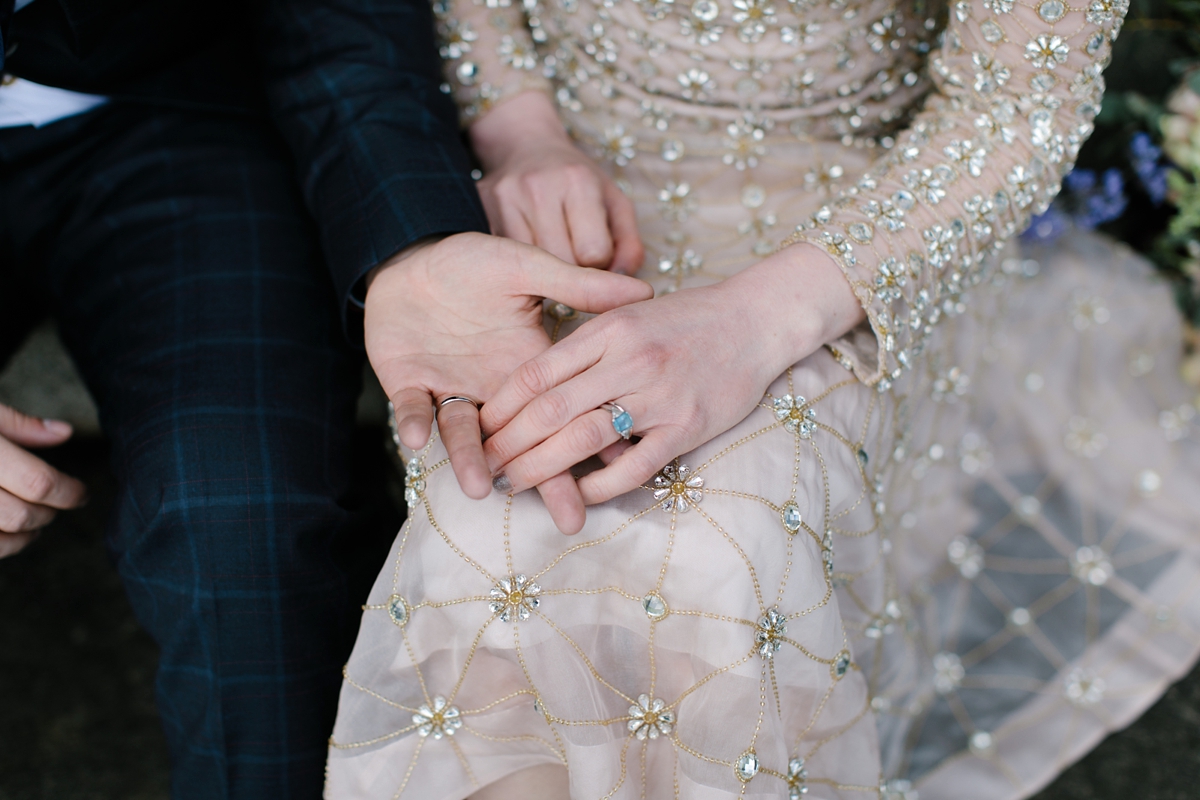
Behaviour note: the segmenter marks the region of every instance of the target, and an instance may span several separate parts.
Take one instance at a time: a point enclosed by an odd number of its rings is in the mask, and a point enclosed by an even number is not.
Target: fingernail
[[[492,483],[493,489],[498,492],[506,494],[510,493],[513,487],[511,481],[506,474],[500,473],[493,478]]]
[[[43,419],[42,422],[44,428],[54,435],[66,435],[72,433],[72,427],[67,423],[62,421],[51,419]]]

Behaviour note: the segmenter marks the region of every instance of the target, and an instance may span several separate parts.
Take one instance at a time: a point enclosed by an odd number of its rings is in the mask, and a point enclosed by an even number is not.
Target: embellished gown
[[[812,242],[837,260],[868,313],[868,323],[780,375],[758,408],[733,429],[678,459],[644,488],[594,508],[577,537],[559,535],[535,491],[472,502],[461,495],[437,436],[408,462],[409,517],[370,598],[346,676],[328,762],[327,798],[458,800],[503,776],[537,764],[566,764],[573,798],[1020,798],[1031,794],[1110,732],[1132,721],[1200,652],[1200,457],[1195,404],[1176,377],[1180,330],[1170,294],[1145,263],[1118,245],[1081,233],[1052,251],[1020,251],[1012,238],[1049,203],[1091,129],[1103,92],[1102,72],[1126,10],[1125,0],[961,0],[946,9],[911,0],[445,0],[436,8],[448,80],[468,124],[516,92],[547,91],[579,146],[596,156],[635,203],[649,255],[641,274],[661,293],[720,280],[790,243]],[[580,323],[573,310],[547,303],[547,326],[560,337]]]

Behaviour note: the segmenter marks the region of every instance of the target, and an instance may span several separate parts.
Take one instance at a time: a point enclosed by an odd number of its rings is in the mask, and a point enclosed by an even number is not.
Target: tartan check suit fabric
[[[343,1],[254,3],[237,23],[255,27],[269,111],[252,114],[174,108],[170,102],[122,102],[39,129],[0,129],[0,288],[12,301],[50,310],[100,409],[120,487],[109,544],[136,614],[162,648],[156,695],[172,757],[174,798],[269,800],[319,797],[342,667],[358,627],[358,592],[334,558],[364,535],[351,496],[348,463],[361,364],[361,281],[365,273],[398,250],[427,235],[487,229],[449,100],[441,92],[429,7],[423,0],[380,3]]]

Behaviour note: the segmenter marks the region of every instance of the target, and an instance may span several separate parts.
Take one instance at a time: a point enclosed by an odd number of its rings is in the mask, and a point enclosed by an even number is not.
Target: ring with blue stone
[[[601,408],[610,412],[612,417],[612,424],[614,429],[622,439],[629,440],[632,436],[634,424],[632,416],[622,407],[613,401],[602,405]]]

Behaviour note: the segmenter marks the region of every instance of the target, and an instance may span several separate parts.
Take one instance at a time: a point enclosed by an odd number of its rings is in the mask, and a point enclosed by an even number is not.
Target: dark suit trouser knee
[[[352,642],[357,617],[345,579],[330,557],[334,541],[353,529],[353,514],[346,509],[349,452],[361,358],[344,344],[331,287],[284,151],[266,123],[245,119],[115,106],[39,129],[0,130],[0,268],[47,301],[100,409],[120,487],[110,545],[135,612],[162,648],[156,695],[172,756],[174,798],[270,800],[319,797],[342,665]]]

